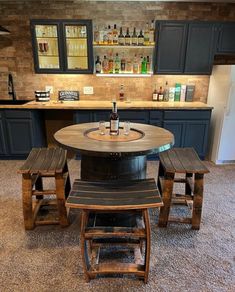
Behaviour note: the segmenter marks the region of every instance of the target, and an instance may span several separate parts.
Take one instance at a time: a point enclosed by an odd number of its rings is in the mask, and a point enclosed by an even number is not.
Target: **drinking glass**
[[[105,125],[105,121],[99,121],[99,127],[100,135],[105,135],[106,126]]]
[[[123,125],[124,135],[129,135],[130,131],[130,122],[128,121],[124,121],[124,127]]]

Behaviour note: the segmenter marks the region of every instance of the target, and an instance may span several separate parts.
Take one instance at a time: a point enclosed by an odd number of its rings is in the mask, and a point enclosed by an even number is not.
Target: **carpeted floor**
[[[78,221],[79,213],[74,210],[71,214],[72,224],[67,228],[62,229],[58,226],[50,226],[38,227],[31,231],[25,232],[23,225],[21,199],[21,177],[16,172],[22,161],[0,161],[0,251],[0,292],[13,291],[35,292],[54,291],[100,291],[104,292],[109,291],[181,291],[235,291],[234,274],[234,258],[235,244],[234,240],[235,196],[235,166],[217,166],[207,163],[211,173],[205,176],[205,189],[202,222],[200,231],[192,231],[188,225],[170,224],[167,229],[160,229],[156,226],[158,210],[151,210],[152,243],[149,282],[146,286],[142,281],[130,277],[116,278],[109,278],[101,277],[86,284],[84,279],[80,253]],[[72,180],[79,175],[79,162],[71,159],[69,166]],[[157,162],[148,162],[148,175],[152,177],[156,175]]]

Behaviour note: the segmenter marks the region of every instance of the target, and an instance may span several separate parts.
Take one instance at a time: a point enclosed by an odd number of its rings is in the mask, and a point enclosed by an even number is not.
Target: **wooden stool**
[[[35,225],[58,224],[62,226],[66,226],[69,224],[67,216],[67,211],[65,205],[65,199],[68,195],[71,188],[67,162],[67,151],[60,148],[33,148],[31,151],[27,159],[23,165],[17,172],[22,174],[22,190],[23,210],[25,230],[33,229]],[[57,214],[52,218],[42,220],[38,220],[37,216],[39,212],[54,205],[57,205]],[[43,177],[55,177],[55,189],[51,189],[43,190]],[[47,195],[56,195],[56,200],[45,200],[43,197]],[[33,196],[37,199],[33,202]]]
[[[176,222],[192,224],[192,229],[200,229],[201,216],[203,199],[203,178],[205,173],[209,173],[209,171],[201,161],[193,148],[174,148],[170,150],[160,153],[160,161],[158,181],[158,186],[163,200],[164,206],[160,208],[159,222],[158,227],[166,227],[168,222]],[[171,204],[183,204],[192,206],[192,218],[179,218],[169,217],[169,215]],[[173,194],[173,188],[174,182],[179,183],[185,183],[185,194]],[[185,174],[185,178],[175,178],[176,173]]]
[[[78,208],[82,209],[81,227],[81,250],[85,275],[87,281],[99,274],[134,274],[139,277],[144,278],[144,282],[147,283],[148,278],[150,255],[150,225],[148,213],[148,208],[150,208],[162,206],[162,202],[154,179],[147,179],[143,180],[127,181],[95,182],[76,180],[65,205],[72,208]],[[144,251],[144,260],[141,264],[136,262],[132,263],[109,262],[99,263],[99,256],[102,248],[108,245],[119,245],[123,248],[138,248],[139,254],[143,251],[143,246],[145,246]],[[124,215],[128,216],[127,221],[123,220]],[[115,250],[113,254],[120,250]],[[89,250],[87,243],[89,243]]]

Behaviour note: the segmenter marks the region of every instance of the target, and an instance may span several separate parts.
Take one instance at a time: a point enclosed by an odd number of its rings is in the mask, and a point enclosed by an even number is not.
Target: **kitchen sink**
[[[5,99],[7,100],[0,100],[0,105],[22,105],[30,101],[31,100],[9,100]]]

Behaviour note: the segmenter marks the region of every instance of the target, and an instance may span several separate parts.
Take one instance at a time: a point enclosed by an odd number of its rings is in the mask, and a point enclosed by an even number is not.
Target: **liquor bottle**
[[[133,72],[134,74],[138,74],[139,72],[139,65],[137,55],[135,54],[133,61]]]
[[[144,45],[149,45],[149,23],[147,22],[145,26],[144,35]]]
[[[162,86],[160,86],[158,93],[158,101],[163,101],[164,100],[164,96]]]
[[[125,43],[125,39],[122,31],[122,27],[120,27],[120,33],[118,37],[118,44],[120,45],[124,45]]]
[[[95,67],[96,73],[101,73],[101,63],[100,58],[98,55],[95,63]]]
[[[122,85],[120,86],[119,95],[119,99],[120,101],[124,101],[124,85]]]
[[[142,74],[146,74],[147,72],[147,62],[146,57],[143,57],[141,64],[141,72]]]
[[[153,92],[152,99],[154,101],[158,101],[158,96],[157,87],[155,83],[155,88]]]
[[[93,40],[94,44],[99,44],[100,40],[100,35],[99,28],[100,27],[96,26],[94,28],[94,39]]]
[[[133,32],[132,36],[132,40],[131,41],[132,45],[138,45],[138,38],[136,33],[136,29],[135,26]]]
[[[107,31],[108,43],[109,45],[113,44],[113,33],[110,25],[108,25],[108,33]]]
[[[129,33],[129,29],[127,26],[127,29],[125,37],[125,45],[130,45],[131,43],[131,38]]]
[[[154,29],[154,20],[152,20],[149,32],[149,44],[153,45],[154,43],[155,30]]]
[[[129,57],[126,61],[126,72],[128,73],[132,73],[133,71],[133,67],[132,62],[130,58]]]
[[[117,111],[117,106],[115,101],[113,101],[113,106],[112,111],[110,115],[110,135],[118,135],[119,133],[119,117]]]
[[[113,59],[112,55],[110,55],[108,63],[109,70],[108,70],[111,75],[113,72]]]
[[[125,73],[126,67],[126,61],[124,55],[124,53],[122,53],[121,64],[121,72],[124,73]]]
[[[104,36],[105,32],[104,27],[101,27],[99,30],[99,44],[103,44],[104,42]]]
[[[164,95],[164,101],[169,101],[169,88],[167,80],[165,84]]]
[[[115,74],[116,74],[120,73],[121,63],[120,59],[118,55],[118,53],[116,53],[116,56],[114,62],[114,68]]]
[[[118,43],[118,32],[116,24],[114,24],[114,27],[112,32],[113,36],[113,44],[117,45]]]
[[[104,58],[102,62],[102,70],[104,74],[110,73],[109,72],[109,62],[106,56],[104,56]]]
[[[148,55],[147,57],[147,65],[146,63],[147,69],[147,73],[150,73],[150,59]]]
[[[144,45],[144,37],[142,31],[143,30],[140,30],[140,34],[138,36],[138,45],[140,46]]]
[[[104,29],[103,38],[103,44],[106,44],[107,46],[108,42],[108,29],[105,25]]]

